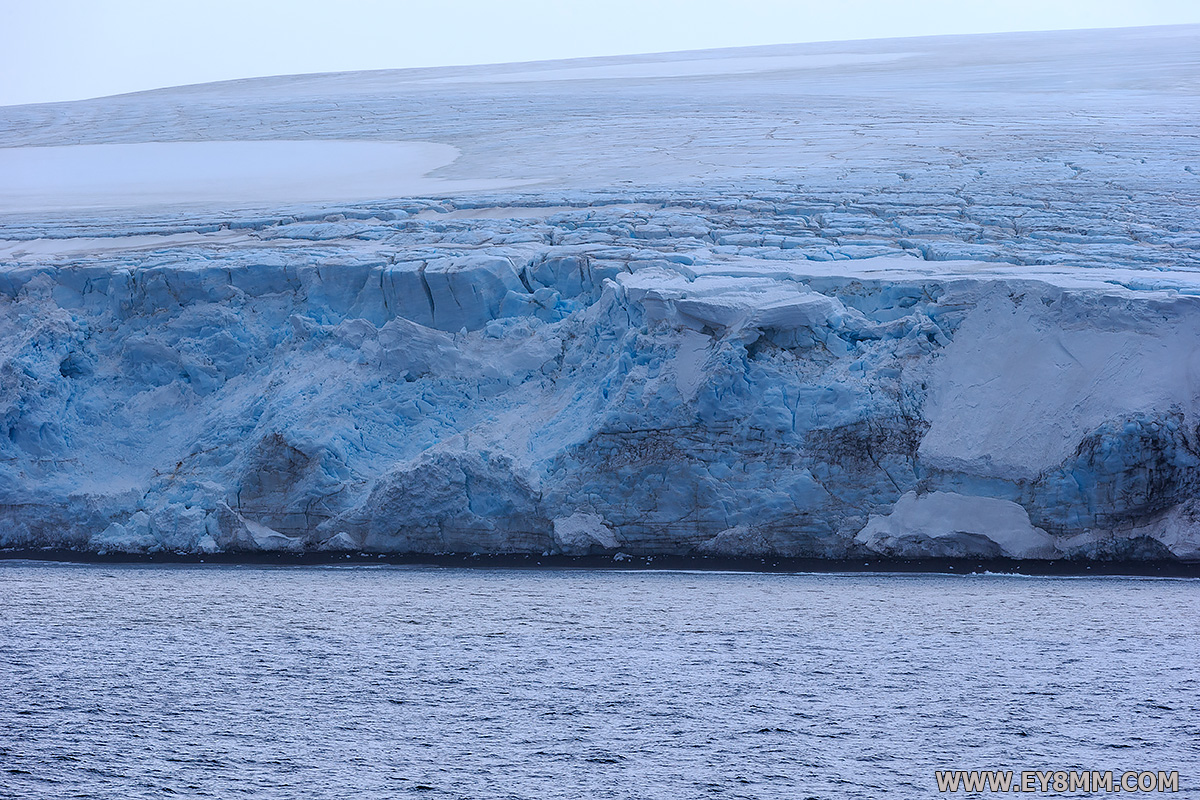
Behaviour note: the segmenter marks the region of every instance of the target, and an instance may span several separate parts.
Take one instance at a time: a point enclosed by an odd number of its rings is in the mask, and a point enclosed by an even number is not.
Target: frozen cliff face
[[[669,69],[632,86],[606,63],[512,73],[507,83],[466,71],[268,80],[58,106],[0,109],[0,146],[40,145],[72,152],[70,164],[87,171],[86,145],[153,143],[252,139],[248,121],[286,112],[322,135],[320,152],[337,152],[337,138],[411,136],[452,141],[460,159],[428,176],[454,154],[439,146],[396,150],[396,200],[324,172],[329,197],[372,191],[355,202],[282,204],[244,184],[228,202],[175,187],[183,206],[95,208],[97,183],[57,185],[59,212],[25,210],[48,184],[0,185],[0,443],[0,546],[98,550],[663,553],[845,557],[1200,558],[1200,391],[1199,165],[1184,135],[1200,108],[1163,75],[1187,37],[1171,30],[996,38],[968,81],[940,68],[946,58],[981,58],[973,39],[886,43],[887,65],[794,47],[772,55],[771,70],[734,68],[705,77]],[[256,178],[270,184],[269,161],[297,180],[291,148],[255,148]],[[901,84],[919,87],[935,108],[878,99]],[[1049,78],[1085,70],[1094,86],[1085,99]],[[1054,62],[1046,75],[1027,67],[1031,51]],[[145,185],[136,196],[160,201],[169,187]],[[813,92],[828,106],[814,117]]]
[[[486,279],[452,306],[457,333],[393,314],[409,311],[431,324],[426,306],[379,302],[390,267],[371,262],[257,264],[255,281],[240,282],[237,268],[134,268],[124,281],[78,282],[74,265],[11,269],[3,308],[3,538],[8,546],[60,544],[104,550],[341,549],[416,552],[647,552],[840,556],[871,552],[894,555],[1194,557],[1199,540],[1188,522],[1199,466],[1193,371],[1200,339],[1200,299],[1186,272],[1147,277],[1132,270],[1051,271],[969,262],[942,262],[933,278],[925,262],[907,256],[827,263],[703,257],[695,247],[686,264],[666,259],[631,260],[591,298],[579,283],[512,287]],[[483,264],[507,263],[516,277],[546,258],[545,246]],[[521,312],[505,317],[495,296],[521,299]],[[587,265],[606,252],[590,244],[571,257]]]

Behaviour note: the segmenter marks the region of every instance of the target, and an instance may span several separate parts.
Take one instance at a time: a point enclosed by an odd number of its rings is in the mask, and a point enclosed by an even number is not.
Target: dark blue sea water
[[[537,571],[396,567],[99,566],[0,562],[0,796],[7,798],[709,798],[927,798],[937,796],[932,771],[943,768],[1082,769],[1180,769],[1182,796],[1200,797],[1200,583],[1194,580],[1021,578],[1004,576],[802,575],[570,570]]]

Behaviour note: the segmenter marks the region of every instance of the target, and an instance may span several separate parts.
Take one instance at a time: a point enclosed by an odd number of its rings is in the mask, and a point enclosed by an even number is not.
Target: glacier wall
[[[1189,271],[1034,266],[974,261],[928,261],[905,251],[852,260],[812,260],[782,249],[719,247],[718,212],[618,202],[569,210],[495,207],[491,219],[458,219],[444,202],[426,208],[259,220],[241,226],[176,226],[133,240],[31,240],[10,254],[0,278],[0,543],[11,548],[54,546],[106,551],[331,550],[393,552],[672,553],[840,557],[857,555],[1197,559],[1200,553],[1195,497],[1200,458],[1196,381],[1200,363],[1200,281]],[[663,232],[641,238],[611,232]]]
[[[1198,390],[1200,326],[1200,173],[1197,26],[800,45],[485,67],[272,77],[65,103],[0,108],[0,524],[0,548],[73,548],[104,552],[302,551],[608,553],[818,556],[1200,559]]]

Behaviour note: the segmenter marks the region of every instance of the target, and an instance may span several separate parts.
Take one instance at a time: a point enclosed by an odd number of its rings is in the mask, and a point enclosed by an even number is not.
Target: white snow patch
[[[711,326],[723,329],[750,327],[785,329],[837,325],[845,312],[844,306],[836,299],[813,291],[793,282],[766,278],[701,275],[693,279],[676,271],[658,268],[648,268],[629,274],[621,274],[617,279],[629,299],[642,305],[651,320],[674,318],[696,327]]]
[[[1188,270],[1168,269],[1151,271],[1146,269],[1097,267],[1084,269],[1070,264],[1038,264],[1030,265],[964,260],[927,261],[908,255],[884,255],[862,259],[823,261],[767,262],[748,256],[733,257],[719,266],[697,265],[691,268],[696,275],[754,277],[772,277],[778,279],[851,278],[880,283],[931,280],[946,285],[962,282],[998,282],[1029,281],[1069,290],[1091,289],[1118,296],[1146,298],[1153,297],[1172,298],[1174,292],[1196,294],[1200,289],[1200,273]]]
[[[426,177],[429,172],[453,163],[460,153],[454,146],[432,142],[386,142],[331,140],[298,141],[217,141],[74,145],[43,147],[0,148],[0,211],[26,211],[94,207],[115,208],[159,204],[289,202],[387,198],[503,188],[521,185],[527,181],[445,180]]]
[[[496,70],[490,74],[474,74],[444,77],[414,82],[447,83],[507,83],[580,80],[667,78],[749,74],[766,72],[802,70],[886,63],[917,55],[913,53],[831,53],[771,56],[751,56],[735,53],[724,57],[663,60],[665,54],[657,54],[650,60],[640,62],[564,67],[548,66],[544,68],[507,72]]]
[[[343,531],[336,534],[320,544],[319,549],[327,551],[353,551],[361,548],[360,543],[347,533]]]
[[[251,520],[245,520],[245,524],[255,544],[260,550],[275,551],[297,551],[303,548],[303,541],[298,537],[289,537],[273,529]]]
[[[1136,528],[1130,534],[1135,535],[1149,535],[1161,542],[1173,555],[1182,560],[1200,562],[1200,542],[1197,538],[1197,531],[1200,527],[1200,503],[1193,499],[1188,499],[1166,513],[1163,518],[1156,523]]]
[[[936,492],[920,495],[910,491],[901,496],[888,515],[872,517],[855,539],[873,549],[878,549],[899,538],[915,536],[936,539],[968,534],[986,537],[999,546],[1005,556],[1016,558],[1038,558],[1053,557],[1057,552],[1053,538],[1043,530],[1033,526],[1025,509],[1017,503],[1000,499],[965,495],[949,492]]]
[[[1082,438],[1107,420],[1153,409],[1169,408],[1188,397],[1190,407],[1196,407],[1195,381],[1200,372],[1200,323],[1193,317],[1150,317],[1109,330],[1061,318],[1034,299],[1017,306],[999,292],[971,312],[938,363],[925,413],[931,426],[919,450],[928,465],[997,477],[1031,479],[1070,456]]]
[[[495,207],[467,208],[442,211],[427,209],[416,214],[417,219],[499,219],[539,219],[567,212],[581,210],[570,206],[497,206]]]
[[[587,553],[598,547],[607,550],[618,548],[618,542],[612,530],[600,515],[578,512],[569,516],[553,520],[554,536],[561,550],[566,553]]]
[[[688,400],[694,399],[699,388],[703,384],[707,376],[704,367],[707,361],[712,340],[708,335],[690,329],[684,331],[680,344],[673,362],[677,387],[682,397]]]
[[[234,230],[223,230],[206,233],[153,234],[124,236],[47,238],[24,240],[0,240],[0,258],[18,260],[77,254],[100,254],[113,252],[140,251],[179,247],[217,245],[247,245],[255,243],[257,239],[244,231]]]

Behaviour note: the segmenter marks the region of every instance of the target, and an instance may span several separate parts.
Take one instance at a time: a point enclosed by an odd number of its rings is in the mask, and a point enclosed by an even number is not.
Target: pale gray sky
[[[190,83],[278,74],[490,63],[750,45],[941,34],[1130,26],[1200,22],[1200,0],[799,0],[344,0],[0,0],[0,105],[76,99]]]

